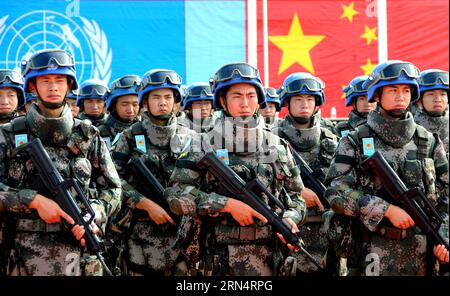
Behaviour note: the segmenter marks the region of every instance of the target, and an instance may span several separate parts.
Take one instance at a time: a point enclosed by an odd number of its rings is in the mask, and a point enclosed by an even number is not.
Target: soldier
[[[358,126],[366,122],[367,120],[367,116],[371,110],[374,110],[376,106],[376,103],[369,103],[367,97],[367,90],[362,88],[362,85],[368,77],[366,76],[358,76],[351,80],[348,86],[343,89],[346,99],[345,104],[346,107],[352,107],[354,108],[350,111],[348,121],[342,121],[337,124],[335,128],[337,134],[341,137],[345,136],[351,131],[352,131]]]
[[[95,256],[88,255],[79,243],[84,244],[84,228],[79,225],[70,226],[72,234],[67,226],[75,222],[52,198],[48,190],[43,188],[34,163],[26,153],[13,153],[17,147],[35,138],[39,138],[62,177],[76,179],[89,201],[95,213],[95,219],[91,225],[91,230],[95,233],[104,228],[109,217],[118,210],[121,189],[120,180],[105,145],[99,136],[98,130],[91,125],[89,121],[74,119],[65,101],[65,97],[70,89],[77,88],[74,58],[66,52],[55,49],[39,51],[30,57],[24,72],[25,82],[24,91],[37,93],[38,101],[32,105],[25,116],[18,117],[2,127],[0,131],[0,162],[2,167],[0,171],[0,212],[5,211],[9,218],[4,220],[5,240],[11,248],[10,252],[8,275],[102,275],[102,268]]]
[[[442,141],[448,158],[449,148],[449,112],[448,103],[449,81],[449,74],[448,72],[436,69],[430,69],[422,72],[419,79],[420,99],[416,102],[420,106],[416,112],[414,118],[416,122],[424,127],[429,131],[433,133],[437,133]]]
[[[83,82],[78,90],[77,101],[77,105],[81,111],[78,115],[78,118],[82,119],[86,119],[90,120],[95,127],[98,127],[106,122],[107,117],[106,110],[105,102],[107,97],[109,93],[109,90],[105,83],[102,81],[94,79],[90,79]]]
[[[77,105],[77,98],[78,94],[77,90],[70,90],[66,98],[67,103],[71,110],[73,118],[74,117],[78,117],[78,115],[80,111],[80,107],[78,106]]]
[[[279,124],[278,128],[273,129],[273,133],[287,140],[290,144],[311,168],[315,176],[319,181],[323,182],[337,145],[337,137],[327,129],[320,125],[320,117],[318,111],[325,100],[324,91],[323,93],[324,85],[320,79],[308,73],[293,73],[286,78],[279,90],[281,105],[288,107],[288,115]],[[307,207],[307,216],[305,224],[307,226],[300,230],[301,235],[311,253],[320,262],[323,258],[327,249],[327,242],[324,234],[322,215],[325,210],[316,193],[306,186],[302,192],[302,196],[306,203]],[[302,256],[297,256],[299,261],[298,267],[300,272],[307,273],[317,271],[317,267],[309,262]]]
[[[119,133],[126,129],[138,120],[139,107],[138,96],[138,88],[141,82],[140,76],[135,75],[126,75],[117,79],[110,84],[110,92],[106,101],[106,107],[110,114],[103,125],[99,126],[100,134],[103,139],[109,148],[118,138]]]
[[[11,121],[13,118],[17,116],[17,111],[18,107],[22,106],[25,99],[25,95],[23,89],[23,78],[21,74],[14,70],[0,69],[0,125]]]
[[[259,109],[259,114],[266,119],[265,120],[265,121],[267,125],[270,129],[278,124],[277,112],[281,111],[280,100],[278,94],[276,93],[276,89],[269,87],[265,89],[266,108],[262,109]]]
[[[351,217],[362,223],[358,236],[360,240],[353,244],[355,248],[354,256],[360,259],[360,275],[425,275],[427,267],[434,266],[434,258],[426,258],[427,242],[425,235],[420,233],[410,215],[401,208],[381,198],[381,180],[375,178],[372,172],[362,169],[361,162],[378,150],[408,187],[419,187],[443,216],[445,222],[441,229],[448,240],[448,164],[442,142],[437,135],[433,135],[414,122],[412,114],[407,111],[410,101],[419,99],[419,87],[416,80],[419,76],[419,71],[412,63],[393,60],[377,65],[363,85],[368,91],[368,102],[377,102],[377,110],[370,111],[366,123],[358,127],[340,140],[327,176],[328,187],[326,195],[335,213]],[[434,254],[440,261],[448,263],[448,252],[443,245],[434,246]]]
[[[188,134],[188,128],[181,128],[174,113],[174,105],[181,100],[180,88],[181,78],[174,70],[156,69],[147,72],[142,78],[142,83],[139,90],[139,103],[142,107],[143,102],[147,101],[147,109],[144,113],[141,121],[135,123],[121,133],[117,142],[112,147],[112,156],[119,173],[123,180],[123,211],[120,216],[133,215],[126,221],[119,219],[114,227],[116,231],[125,230],[124,243],[124,272],[129,275],[163,275],[186,274],[187,272],[183,262],[183,258],[178,249],[171,248],[175,241],[178,227],[162,204],[158,204],[152,196],[145,196],[136,189],[139,185],[138,176],[129,172],[129,161],[134,157],[141,158],[163,187],[166,187],[170,176],[175,166],[175,162],[185,143],[178,143],[177,140],[184,141],[183,136]]]
[[[286,208],[283,218],[291,227],[293,232],[298,232],[298,227],[305,219],[305,205],[299,194],[304,187],[290,152],[284,142],[265,128],[264,120],[257,114],[259,105],[264,107],[265,97],[258,70],[246,63],[235,63],[222,66],[216,73],[212,82],[212,89],[214,93],[214,102],[216,109],[223,109],[221,117],[217,119],[214,129],[209,132],[202,145],[193,144],[184,151],[176,163],[176,167],[170,179],[171,187],[166,189],[165,194],[168,199],[171,210],[178,215],[190,215],[195,220],[201,219],[201,230],[198,243],[204,265],[202,272],[206,275],[272,275],[278,273],[281,269],[295,272],[295,261],[290,259],[283,263],[282,246],[264,217],[246,204],[230,195],[216,178],[211,173],[197,169],[196,162],[211,148],[246,182],[257,177],[273,194],[283,202]]]
[[[202,133],[210,131],[214,125],[214,118],[213,95],[209,84],[200,82],[190,85],[185,91],[185,95],[182,104],[182,110],[185,114],[185,116],[179,116],[178,120],[183,123],[191,129],[198,133]]]

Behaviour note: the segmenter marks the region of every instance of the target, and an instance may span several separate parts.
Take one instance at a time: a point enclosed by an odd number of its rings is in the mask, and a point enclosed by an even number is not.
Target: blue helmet
[[[411,63],[405,61],[395,60],[390,60],[376,66],[365,82],[363,83],[362,87],[367,89],[368,93],[368,101],[372,103],[374,101],[374,94],[378,89],[388,85],[405,84],[411,85],[412,90],[411,103],[419,99],[419,86],[417,80],[420,75],[419,69]]]
[[[138,89],[141,84],[141,80],[140,76],[136,75],[126,75],[122,77],[115,80],[111,83],[109,88],[110,92],[107,98],[106,103],[107,110],[111,112],[115,101],[118,97],[126,95],[138,95]]]
[[[21,107],[25,102],[25,94],[23,88],[24,80],[21,74],[18,72],[14,70],[4,69],[0,69],[0,88],[10,87],[11,88],[15,89],[17,93],[18,101],[17,108]]]
[[[211,104],[213,104],[213,95],[209,84],[207,83],[202,82],[198,82],[190,85],[185,91],[185,93],[183,101],[182,110],[183,110],[187,109],[192,102],[205,100],[206,101],[211,101]]]
[[[347,107],[351,105],[357,97],[362,96],[367,96],[367,89],[363,88],[362,86],[368,77],[369,76],[358,76],[353,79],[350,82],[347,86],[343,88],[343,94],[344,92],[346,98],[345,105]]]
[[[77,89],[78,87],[76,76],[75,63],[74,57],[64,50],[56,49],[44,49],[46,50],[39,51],[34,54],[26,61],[22,61],[22,74],[24,78],[24,91],[29,93],[28,86],[30,80],[38,76],[53,74],[65,75],[69,77],[70,81],[71,89]]]
[[[280,101],[279,96],[277,93],[276,89],[271,87],[267,87],[266,89],[265,96],[266,103],[272,102],[270,103],[275,103],[276,107],[276,111],[281,111],[281,105]]]
[[[321,106],[325,102],[325,98],[324,91],[325,86],[324,82],[320,79],[306,72],[299,72],[288,75],[282,85],[277,92],[280,96],[280,100],[281,106],[284,106],[289,98],[293,96],[305,94],[314,95],[316,99],[316,106]]]
[[[262,107],[260,108],[265,108],[265,91],[261,81],[258,69],[257,69],[249,64],[242,62],[235,62],[223,66],[215,73],[214,77],[210,79],[211,90],[213,91],[214,95],[214,105],[216,110],[221,110],[223,109],[220,103],[219,97],[222,89],[229,86],[240,83],[244,83],[253,85],[256,89],[258,97],[258,104]]]
[[[36,101],[38,97],[37,96],[35,93],[26,93],[26,98],[25,103],[30,103],[28,102]]]
[[[100,100],[105,101],[109,93],[109,90],[107,86],[103,81],[96,79],[88,79],[81,83],[78,92],[76,105],[79,107],[82,107],[82,101],[86,99],[96,99]]]
[[[69,91],[66,97],[66,98],[71,99],[77,100],[78,95],[78,91],[76,89],[74,90]]]
[[[142,79],[141,85],[139,89],[138,95],[139,101],[139,105],[142,106],[142,101],[145,95],[154,90],[159,89],[163,89],[168,88],[174,90],[175,99],[175,103],[180,103],[182,98],[181,89],[181,84],[182,80],[176,71],[172,70],[162,69],[154,69],[145,73]]]
[[[420,97],[423,97],[423,92],[439,89],[443,89],[449,92],[449,72],[437,69],[428,69],[420,73],[420,78],[417,80],[419,81]]]

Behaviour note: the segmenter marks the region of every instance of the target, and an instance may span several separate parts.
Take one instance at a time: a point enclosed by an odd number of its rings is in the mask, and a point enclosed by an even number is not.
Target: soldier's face
[[[442,112],[447,108],[448,104],[448,95],[446,90],[440,89],[436,89],[438,90],[433,90],[424,92],[421,102],[424,109],[429,112]]]
[[[5,88],[0,88],[0,113],[10,113],[17,109],[18,102],[18,96],[16,90],[13,88],[7,87],[3,87]]]
[[[202,118],[202,119],[210,117],[212,113],[212,105],[211,101],[205,100],[201,100],[199,101],[195,101],[191,103],[191,111],[194,118]]]
[[[67,98],[66,101],[69,106],[71,110],[71,112],[73,116],[74,117],[78,116],[78,114],[80,110],[80,108],[76,105],[76,101],[75,99],[71,99]]]
[[[83,102],[84,112],[88,115],[93,117],[97,117],[101,115],[105,112],[105,101],[97,99],[84,99]]]
[[[257,110],[258,106],[258,98],[256,89],[254,85],[243,83],[235,84],[230,87],[226,94],[226,98],[221,97],[220,99],[222,107],[233,117],[240,117],[253,116]]]
[[[135,119],[137,116],[139,111],[138,96],[136,95],[125,95],[119,97],[116,102],[116,110],[117,114],[121,119],[128,120],[130,121]]]
[[[271,102],[267,102],[269,103],[266,103],[267,107],[263,109],[260,109],[259,112],[260,115],[266,118],[271,118],[275,116],[276,112],[276,104]]]
[[[314,95],[306,94],[302,94],[302,95],[291,96],[289,103],[289,109],[292,116],[297,117],[310,117],[317,111],[318,107],[316,107]]]
[[[379,102],[384,110],[406,110],[411,100],[411,89],[410,85],[400,84],[396,85],[390,85],[382,87],[382,96],[380,99],[376,91],[374,95],[375,101]]]
[[[172,113],[174,106],[175,100],[174,93],[172,89],[158,89],[150,92],[148,98],[148,109],[150,113],[154,116],[168,115]]]
[[[372,103],[370,103],[369,104],[367,95],[363,96],[358,96],[356,100],[356,108],[358,112],[363,113],[367,113],[376,108],[376,102]]]
[[[68,81],[67,76],[63,75],[51,74],[47,74],[49,75],[44,75],[36,77],[36,89],[38,94],[43,101],[49,103],[59,103],[63,101],[69,89]],[[30,89],[32,92],[34,87],[30,87]]]

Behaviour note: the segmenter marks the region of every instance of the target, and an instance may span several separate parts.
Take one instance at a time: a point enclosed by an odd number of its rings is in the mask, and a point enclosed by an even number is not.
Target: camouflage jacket
[[[292,146],[301,156],[305,161],[320,178],[320,181],[323,182],[329,166],[337,146],[337,137],[327,129],[320,126],[320,121],[317,113],[313,118],[312,128],[299,129],[294,126],[293,119],[288,115],[279,125],[279,127],[272,130],[273,133],[287,140]]]
[[[170,179],[170,187],[166,189],[165,194],[174,213],[194,216],[199,215],[203,217],[215,217],[222,221],[221,224],[233,226],[237,225],[231,216],[220,212],[228,201],[228,192],[211,173],[197,168],[196,164],[208,150],[221,151],[223,159],[228,159],[230,167],[246,182],[256,177],[279,199],[286,205],[285,217],[290,217],[297,224],[303,223],[305,218],[305,203],[300,196],[303,186],[299,171],[285,142],[264,128],[264,120],[259,120],[255,128],[244,128],[232,125],[231,130],[224,130],[228,117],[222,116],[216,123],[215,128],[208,133],[208,138],[200,144],[195,141],[183,152],[177,161],[175,169]],[[245,149],[238,151],[237,147],[247,147],[249,143],[256,144],[255,150]],[[190,205],[189,201],[195,201],[195,207],[181,208],[175,205],[182,204]],[[256,138],[237,137],[242,132],[255,135]]]
[[[117,211],[120,205],[120,198],[121,190],[119,177],[106,147],[100,137],[98,130],[87,121],[72,118],[70,108],[66,106],[60,118],[45,118],[39,112],[38,107],[34,104],[29,110],[26,116],[20,117],[1,127],[0,134],[0,200],[6,210],[37,218],[37,212],[28,208],[30,203],[40,189],[42,190],[37,172],[29,156],[24,153],[17,154],[13,153],[16,146],[34,138],[39,137],[52,160],[63,178],[76,178],[96,212],[96,222],[101,226]]]
[[[166,126],[160,126],[153,124],[147,112],[144,112],[141,122],[136,122],[132,126],[121,133],[117,142],[113,145],[111,150],[113,160],[122,179],[122,184],[124,192],[124,202],[129,208],[134,209],[137,203],[145,197],[136,189],[136,181],[129,169],[129,161],[134,157],[140,157],[165,189],[174,168],[176,159],[188,140],[191,133],[185,126],[178,124],[175,115],[171,118]]]
[[[329,185],[326,195],[333,209],[337,213],[359,218],[370,231],[375,231],[382,219],[388,207],[389,203],[376,195],[378,188],[372,175],[368,172],[363,170],[360,165],[363,158],[362,138],[373,139],[373,143],[363,145],[380,152],[408,187],[416,186],[422,189],[427,196],[438,209],[448,224],[448,163],[442,143],[439,139],[414,122],[412,115],[408,112],[404,120],[389,120],[381,116],[378,111],[370,111],[366,124],[360,126],[348,135],[340,139],[335,155],[327,175],[326,181]]]
[[[341,137],[345,136],[346,135],[351,131],[355,130],[356,127],[367,122],[367,117],[364,117],[359,114],[353,110],[351,111],[350,111],[348,120],[337,123],[335,127],[335,132]]]
[[[429,132],[438,134],[444,145],[444,148],[447,153],[447,158],[449,151],[449,108],[447,107],[442,116],[437,116],[435,117],[430,115],[423,110],[423,108],[419,107],[416,112],[414,118],[417,124],[419,124],[426,128]]]
[[[118,134],[123,131],[137,121],[138,120],[136,120],[132,122],[124,122],[117,119],[114,115],[110,114],[107,118],[104,124],[98,126],[100,133],[101,138],[104,140],[107,145],[108,149],[110,149],[112,144],[116,141],[118,140]]]
[[[178,123],[182,124],[197,133],[205,133],[211,131],[214,126],[214,122],[215,118],[213,117],[212,116],[204,119],[201,119],[193,120],[191,115],[190,114],[186,114],[177,118],[178,122]]]

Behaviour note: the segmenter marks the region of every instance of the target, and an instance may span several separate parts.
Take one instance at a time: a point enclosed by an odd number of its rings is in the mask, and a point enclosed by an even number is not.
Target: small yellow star
[[[368,58],[366,64],[359,67],[364,71],[364,74],[362,75],[368,76],[370,75],[374,68],[375,68],[376,64],[372,64],[371,60],[372,59]]]
[[[343,14],[339,17],[342,18],[346,18],[348,19],[350,23],[352,23],[353,17],[358,14],[360,13],[354,9],[354,2],[351,3],[351,4],[347,6],[343,4],[341,5],[343,10]]]
[[[342,91],[341,99],[345,99],[345,92]],[[347,85],[341,85],[341,90],[343,90],[346,86]]]
[[[294,64],[298,64],[304,67],[308,72],[315,73],[310,53],[310,51],[322,41],[327,36],[323,35],[305,35],[302,28],[299,20],[297,14],[295,14],[292,21],[288,35],[276,36],[269,36],[269,40],[282,50],[283,52],[278,72],[279,75]]]
[[[359,37],[366,39],[367,43],[367,45],[370,45],[373,40],[377,40],[378,39],[376,33],[376,27],[372,28],[371,28],[366,25],[365,26],[365,32]]]

